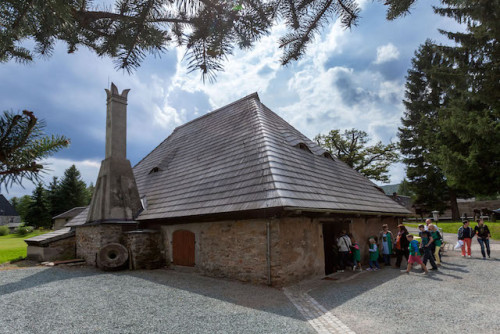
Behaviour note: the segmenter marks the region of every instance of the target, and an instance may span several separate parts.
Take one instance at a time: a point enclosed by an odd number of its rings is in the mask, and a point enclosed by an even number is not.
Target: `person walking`
[[[429,231],[431,234],[433,240],[434,248],[434,255],[435,263],[439,266],[441,266],[440,256],[439,252],[442,245],[442,237],[440,233],[435,225],[431,224],[429,227]]]
[[[348,235],[347,236],[346,230],[342,230],[340,237],[337,240],[337,244],[339,251],[339,261],[340,267],[339,272],[344,272],[347,263],[350,262],[348,258],[350,250],[350,248],[352,245],[351,240]]]
[[[438,269],[436,264],[432,255],[432,248],[431,246],[434,241],[433,237],[431,232],[425,230],[425,226],[423,224],[419,225],[419,235],[421,238],[421,248],[423,252],[423,258],[422,262],[426,267],[427,261],[430,261],[432,268],[432,270],[436,270]]]
[[[406,273],[409,274],[412,268],[413,263],[417,263],[420,264],[426,275],[427,273],[428,275],[428,270],[427,268],[422,261],[421,257],[420,259],[418,240],[414,240],[413,235],[409,234],[407,238],[409,242],[409,252],[410,256],[408,262]]]
[[[466,257],[466,246],[467,248],[467,257],[471,259],[471,242],[474,235],[474,231],[473,230],[469,225],[470,225],[468,220],[464,220],[463,225],[463,226],[459,228],[458,233],[458,240],[462,240],[463,244],[461,248],[462,252],[462,257]]]
[[[395,248],[396,255],[396,259],[395,268],[400,269],[401,264],[403,256],[405,256],[405,257],[408,262],[409,256],[409,251],[408,247],[409,245],[408,241],[406,237],[408,234],[408,232],[406,228],[403,224],[399,224],[401,225],[398,225],[398,233],[396,237]]]
[[[351,237],[352,246],[353,266],[353,271],[357,269],[358,269],[361,271],[362,271],[361,260],[361,254],[359,245],[356,241],[354,237]]]
[[[387,224],[383,224],[382,227],[382,231],[379,232],[379,248],[382,253],[385,265],[390,267],[390,257],[393,251],[393,236],[391,232],[389,231],[388,226]]]
[[[486,245],[486,249],[487,253],[489,259],[490,257],[490,247],[489,240],[491,237],[490,231],[487,225],[484,224],[484,220],[481,218],[477,221],[478,225],[474,228],[475,235],[477,235],[477,239],[481,247],[481,251],[484,261],[486,258],[485,247]]]

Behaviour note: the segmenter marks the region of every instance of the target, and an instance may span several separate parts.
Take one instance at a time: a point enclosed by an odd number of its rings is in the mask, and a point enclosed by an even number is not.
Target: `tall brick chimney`
[[[126,118],[127,96],[130,89],[126,89],[120,94],[116,86],[111,82],[111,90],[105,89],[107,96],[106,143],[105,156],[105,160],[102,161],[99,173],[87,218],[87,223],[121,223],[132,222],[136,217],[142,208],[136,182],[132,170],[130,162],[126,157]]]

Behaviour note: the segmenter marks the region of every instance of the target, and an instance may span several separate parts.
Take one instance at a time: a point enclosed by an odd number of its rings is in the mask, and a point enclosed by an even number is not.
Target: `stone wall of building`
[[[254,283],[267,284],[268,280],[267,249],[267,220],[236,220],[207,223],[198,223],[163,226],[162,229],[168,262],[172,263],[173,259],[172,246],[172,234],[177,230],[188,230],[195,234],[195,268],[204,274],[215,277],[226,277]]]
[[[123,230],[127,228],[122,225],[114,224],[99,224],[101,225],[79,226],[76,227],[76,255],[77,257],[85,260],[88,265],[95,266],[98,252],[104,246],[111,243],[117,243],[124,244]]]
[[[54,219],[53,230],[56,230],[64,228],[65,224],[70,220],[67,218],[57,218],[59,219]]]
[[[0,226],[3,225],[5,225],[13,223],[21,223],[21,219],[20,216],[0,216]]]
[[[45,247],[39,246],[28,246],[27,255],[27,259],[40,262],[47,261],[53,261],[73,259],[75,258],[76,251],[75,246],[75,235],[67,238],[51,242]]]
[[[297,282],[305,278],[323,276],[325,269],[324,254],[322,234],[322,226],[318,220],[305,217],[286,217],[280,219],[276,233],[272,234],[272,247],[271,251],[272,269],[272,285],[277,286],[281,286]]]
[[[125,232],[125,245],[129,251],[129,269],[156,269],[165,265],[165,253],[163,249],[162,235],[159,231],[147,230],[137,230],[135,231]]]

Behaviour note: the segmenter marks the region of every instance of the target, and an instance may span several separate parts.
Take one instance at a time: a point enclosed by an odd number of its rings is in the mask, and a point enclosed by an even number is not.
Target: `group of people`
[[[473,237],[476,236],[481,248],[481,252],[484,260],[486,260],[486,254],[490,259],[490,243],[489,243],[491,235],[488,226],[484,224],[484,219],[479,219],[474,229],[472,229],[468,220],[463,220],[463,226],[460,227],[458,231],[458,240],[463,242],[461,244],[462,257],[471,257],[471,245]]]
[[[419,226],[422,242],[420,247],[417,240],[414,240],[413,235],[409,234],[407,228],[403,225],[398,225],[398,232],[395,237],[389,229],[387,224],[384,224],[377,237],[373,236],[369,238],[369,261],[367,271],[376,271],[380,269],[379,260],[381,258],[386,266],[391,266],[391,258],[392,254],[396,253],[396,260],[394,268],[400,269],[403,257],[408,261],[407,272],[411,270],[412,265],[416,262],[422,264],[422,268],[426,271],[425,265],[429,260],[433,270],[437,270],[437,266],[441,264],[440,257],[440,250],[442,243],[442,236],[429,218],[424,225]],[[362,270],[361,263],[361,254],[359,245],[352,235],[347,234],[344,229],[337,240],[337,244],[339,263],[339,268],[338,272],[343,272],[348,264],[354,270]],[[423,254],[423,259],[419,256]]]
[[[379,232],[378,237],[373,236],[368,239],[369,247],[369,267],[366,271],[375,271],[380,269],[379,260],[387,266],[391,266],[391,258],[392,254],[396,254],[396,259],[394,267],[399,270],[404,256],[407,261],[406,273],[410,272],[414,263],[420,264],[423,271],[428,274],[427,263],[430,262],[431,266],[431,270],[437,270],[441,263],[443,238],[436,225],[432,224],[432,219],[427,219],[425,223],[418,226],[419,230],[420,244],[408,230],[404,225],[398,225],[398,232],[395,237],[389,229],[387,224],[382,225],[382,230]],[[481,251],[483,259],[490,258],[490,247],[489,240],[491,236],[489,229],[484,223],[483,219],[479,219],[477,225],[474,229],[470,226],[469,221],[465,220],[462,227],[458,229],[458,239],[461,240],[463,257],[471,257],[471,241],[475,235],[481,247]],[[361,263],[361,253],[359,244],[352,235],[348,234],[344,229],[337,239],[338,259],[339,268],[338,272],[343,272],[347,266],[352,266],[353,270],[362,270]]]

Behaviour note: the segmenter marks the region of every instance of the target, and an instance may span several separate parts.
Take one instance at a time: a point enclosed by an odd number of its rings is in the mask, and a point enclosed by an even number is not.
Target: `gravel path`
[[[346,276],[343,281],[332,281],[310,282],[308,286],[304,285],[301,289],[308,290],[309,294],[358,334],[371,333],[500,333],[500,317],[498,313],[500,306],[500,252],[494,251],[491,259],[486,261],[481,258],[464,259],[455,252],[447,252],[439,271],[428,275],[423,275],[418,268],[408,275],[396,269],[386,268],[377,272],[364,272],[360,274],[334,274]]]
[[[89,267],[43,268],[0,270],[0,333],[209,333],[316,333],[281,290],[167,270],[104,273]],[[337,319],[357,333],[500,333],[500,317],[497,313],[500,308],[500,251],[494,250],[491,260],[483,260],[477,257],[470,259],[461,258],[458,252],[447,251],[439,271],[426,276],[415,269],[410,275],[402,274],[398,269],[386,268],[377,272],[346,272],[332,275],[333,280],[311,280],[292,287],[293,291],[306,293],[329,316],[324,319],[327,328],[329,319]]]
[[[35,268],[0,271],[0,333],[166,333],[314,333],[313,328],[305,322],[303,317],[282,292],[277,289],[203,277],[199,275],[166,270],[105,273],[89,268],[57,268]]]

